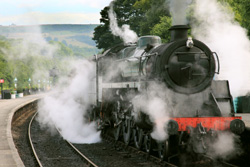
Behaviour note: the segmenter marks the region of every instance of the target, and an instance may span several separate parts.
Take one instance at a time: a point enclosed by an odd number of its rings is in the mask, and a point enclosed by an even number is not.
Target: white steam
[[[223,6],[215,0],[196,0],[194,8],[194,16],[197,21],[192,26],[192,32],[194,36],[198,39],[202,41],[210,47],[212,51],[214,51],[218,53],[220,61],[220,68],[221,66],[220,74],[215,78],[221,80],[229,80],[230,88],[231,93],[234,97],[244,95],[250,91],[250,72],[249,68],[250,58],[250,42],[246,34],[246,30],[241,27],[238,23],[234,21],[234,17],[232,13],[228,10],[227,6]]]
[[[15,33],[9,35],[10,38],[21,38],[14,40],[11,44],[13,49],[9,51],[4,51],[5,55],[6,55],[5,58],[9,61],[19,61],[24,62],[29,65],[30,68],[31,66],[32,72],[32,76],[29,76],[34,84],[36,82],[39,80],[43,80],[44,79],[49,80],[49,71],[48,66],[52,66],[53,62],[54,56],[58,48],[56,45],[52,45],[48,43],[47,42],[43,37],[42,35],[40,26],[38,26],[34,25],[34,26],[23,27],[21,28],[25,31],[24,32],[19,34]],[[15,66],[13,73],[15,77],[19,70],[20,70],[22,70]]]
[[[172,25],[186,25],[188,23],[187,20],[186,13],[188,5],[192,2],[192,0],[168,0],[165,2],[169,3],[170,8],[170,12],[172,16]],[[170,3],[168,2],[170,1]]]
[[[116,19],[116,14],[113,9],[113,2],[111,2],[110,5],[110,9],[108,13],[110,22],[110,28],[112,32],[113,35],[118,36],[122,39],[124,43],[132,43],[137,42],[138,37],[136,33],[130,29],[130,26],[126,24],[122,25],[122,27],[119,27]]]
[[[36,85],[38,80],[46,84],[45,80],[51,80],[50,74],[50,70],[55,67],[58,71],[54,71],[57,75],[56,77],[59,81],[56,87],[39,103],[38,114],[38,120],[41,126],[47,128],[53,132],[55,130],[55,126],[60,130],[64,138],[75,143],[91,143],[100,141],[100,132],[97,131],[95,122],[89,123],[87,119],[87,111],[90,107],[89,94],[91,90],[91,81],[95,76],[95,72],[94,65],[86,60],[76,60],[70,55],[61,55],[60,48],[55,44],[52,45],[45,40],[40,27],[41,26],[35,26],[19,27],[25,31],[22,33],[17,33],[13,32],[8,35],[9,38],[19,38],[11,43],[13,45],[11,50],[3,50],[8,61],[18,62],[16,61],[24,62],[30,66],[33,76],[30,76],[32,81],[31,85]],[[21,70],[14,67],[14,74]],[[63,76],[70,71],[72,71],[67,78]]]
[[[233,157],[238,154],[241,154],[242,152],[238,143],[239,141],[239,136],[234,135],[233,133],[226,132],[222,132],[218,134],[218,136],[212,144],[210,144],[209,149],[207,154],[212,157],[215,158],[221,158],[225,160],[229,159]]]
[[[163,85],[156,83],[150,83],[148,89],[141,93],[138,97],[134,98],[132,102],[136,113],[140,112],[140,111],[145,113],[145,114],[149,115],[150,121],[154,124],[154,128],[152,134],[151,132],[151,136],[155,139],[159,141],[163,141],[167,139],[168,135],[165,129],[166,124],[169,120],[169,115],[171,111],[172,113],[172,108],[167,99],[166,101],[167,88]],[[135,118],[137,119],[136,115],[135,113]]]
[[[68,140],[74,143],[92,143],[100,141],[100,132],[97,131],[95,122],[89,123],[87,117],[87,110],[90,105],[89,96],[91,86],[91,80],[95,74],[94,65],[86,60],[78,60],[68,65],[74,66],[73,71],[73,75],[68,78],[63,79],[60,84],[58,84],[62,86],[54,89],[54,90],[50,95],[44,98],[39,106],[38,119],[42,127],[49,127],[53,132],[54,126],[58,128],[61,132],[64,139]],[[62,87],[64,83],[65,87]]]

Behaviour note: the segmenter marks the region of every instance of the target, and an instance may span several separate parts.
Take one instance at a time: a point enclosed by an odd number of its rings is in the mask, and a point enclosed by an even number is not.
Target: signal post
[[[4,79],[0,79],[1,87],[1,91],[2,99],[4,99],[3,91],[3,87]]]

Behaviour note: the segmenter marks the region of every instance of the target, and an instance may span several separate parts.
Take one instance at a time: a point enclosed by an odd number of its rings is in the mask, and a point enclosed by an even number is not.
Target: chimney
[[[173,26],[169,29],[171,33],[171,42],[177,40],[187,39],[188,37],[188,29],[189,29],[191,28],[187,25],[177,25]]]

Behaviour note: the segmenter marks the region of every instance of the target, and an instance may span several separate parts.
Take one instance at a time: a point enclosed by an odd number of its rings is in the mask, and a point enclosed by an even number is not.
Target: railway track
[[[204,155],[200,155],[199,160],[184,163],[180,162],[179,161],[177,157],[176,158],[175,160],[171,161],[171,163],[164,161],[163,161],[155,155],[156,154],[151,155],[146,152],[137,149],[137,148],[130,146],[128,146],[124,143],[120,141],[115,141],[115,139],[107,135],[103,135],[103,138],[112,142],[115,142],[117,146],[126,147],[126,149],[132,152],[136,152],[156,163],[166,167],[175,167],[180,166],[191,167],[195,166],[196,167],[240,167],[238,166],[222,160],[215,160],[214,158]],[[185,154],[184,156],[186,156]],[[179,158],[181,158],[180,156]]]
[[[120,141],[116,141],[111,137],[107,135],[103,135],[102,138],[106,140],[114,143],[116,147],[122,147],[129,151],[130,152],[136,153],[141,155],[141,156],[146,158],[146,159],[151,161],[161,166],[168,167],[178,167],[175,164],[164,161],[163,161],[159,158],[155,156],[151,155],[146,152],[139,150],[137,148],[130,146],[129,146],[124,143]]]
[[[52,166],[61,166],[59,167],[66,166],[72,166],[73,162],[77,162],[77,166],[81,166],[86,167],[84,166],[93,167],[98,167],[96,164],[91,161],[83,154],[69,142],[65,140],[61,139],[58,144],[58,141],[54,142],[49,142],[45,143],[46,147],[46,148],[51,149],[54,147],[57,149],[53,149],[53,153],[51,156],[48,149],[46,152],[41,151],[41,147],[44,147],[44,143],[43,145],[42,142],[38,142],[40,141],[39,133],[36,133],[36,135],[31,135],[36,132],[37,132],[36,129],[32,129],[32,125],[37,123],[35,120],[37,113],[35,113],[30,121],[28,129],[28,136],[31,148],[34,156],[39,167]],[[71,151],[70,155],[64,155],[64,150],[60,149],[67,146],[64,145],[67,145]],[[41,144],[43,146],[38,146]],[[54,151],[56,150],[57,152]]]
[[[123,166],[129,166],[129,161],[133,160],[137,160],[137,165],[134,164],[130,165],[131,167],[136,166],[164,166],[169,167],[184,166],[177,163],[171,161],[171,163],[162,160],[155,155],[151,155],[145,152],[141,151],[134,147],[128,146],[124,143],[119,141],[115,141],[111,136],[103,135],[104,143],[94,144],[73,144],[68,141],[66,145],[71,147],[67,149],[74,150],[74,154],[73,151],[70,156],[60,155],[63,151],[58,149],[59,152],[57,156],[53,155],[51,158],[49,155],[46,155],[37,150],[37,145],[39,145],[39,136],[33,136],[32,137],[32,132],[34,128],[32,130],[32,124],[38,124],[34,119],[36,115],[35,114],[29,124],[29,140],[32,146],[31,146],[37,161],[37,166],[69,166],[64,162],[66,161],[70,162],[70,166],[72,166],[72,162],[76,162],[77,160],[78,166],[88,166],[95,167],[99,166],[102,167],[111,166],[110,164],[118,164],[116,166],[121,166],[117,161],[121,160],[124,164]],[[237,166],[223,161],[216,161],[210,157],[204,156],[201,161],[194,162],[184,165],[187,166],[196,166],[196,167],[200,166],[204,167],[209,166],[232,167],[236,167]],[[107,150],[107,157],[101,156],[99,157],[98,153],[104,151]],[[63,147],[62,142],[66,143],[65,140],[61,139],[62,141],[59,142],[60,147]],[[50,148],[57,147],[52,145],[46,147]],[[120,158],[116,158],[115,154],[119,154]],[[78,158],[71,156],[76,153]],[[103,162],[107,159],[106,161],[111,161],[109,162]],[[111,150],[114,152],[110,153],[110,151]],[[36,131],[34,132],[37,135]],[[94,147],[92,146],[97,145]],[[90,152],[93,151],[93,153]]]
[[[86,144],[73,144],[67,141],[63,140],[60,136],[60,130],[56,135],[52,136],[48,133],[48,140],[46,136],[40,136],[39,133],[43,134],[47,132],[43,130],[39,131],[39,126],[35,119],[35,114],[30,122],[29,129],[29,140],[32,146],[35,158],[37,162],[37,166],[71,166],[85,166],[98,167],[96,166],[105,167],[115,166],[124,167],[128,166],[133,167],[141,166],[150,167],[160,167],[164,164],[156,161],[150,160],[145,156],[136,152],[131,152],[121,146],[113,145],[115,144],[104,139],[102,143]],[[63,154],[66,150],[71,150],[70,157]],[[77,165],[72,165],[73,161],[75,164],[77,160]],[[59,141],[55,138],[61,138]],[[50,152],[53,152],[53,155],[50,155]],[[71,156],[75,155],[75,153],[77,158]],[[49,150],[53,148],[53,151]],[[56,140],[56,142],[52,141]]]
[[[30,145],[32,149],[32,151],[37,163],[40,167],[44,167],[43,166],[38,156],[33,143],[32,141],[31,132],[31,126],[33,121],[37,114],[37,112],[36,112],[31,119],[31,120],[28,127],[28,136]]]
[[[97,165],[93,162],[86,156],[80,151],[77,149],[78,148],[74,146],[73,143],[69,142],[70,141],[65,140],[72,148],[73,149],[77,152],[75,153],[77,153],[83,158],[85,162],[88,166],[89,167],[98,167],[98,165]],[[59,130],[57,128],[57,130],[60,134],[62,136]]]

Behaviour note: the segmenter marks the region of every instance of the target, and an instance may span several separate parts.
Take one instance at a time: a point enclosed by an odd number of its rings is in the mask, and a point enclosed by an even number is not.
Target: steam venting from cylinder
[[[188,29],[189,29],[191,28],[187,25],[177,25],[173,26],[169,29],[171,34],[171,42],[173,41],[187,39],[188,37]]]

